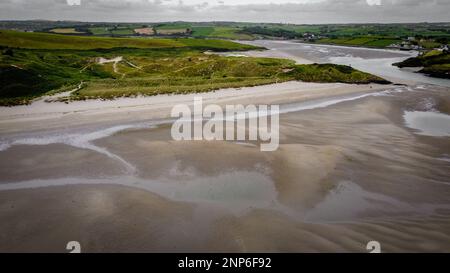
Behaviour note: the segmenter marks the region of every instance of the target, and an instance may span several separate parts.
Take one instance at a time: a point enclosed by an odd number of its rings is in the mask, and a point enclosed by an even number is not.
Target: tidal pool
[[[437,112],[415,111],[405,111],[404,116],[405,121],[405,125],[410,128],[418,130],[418,134],[422,135],[431,136],[441,137],[450,136],[450,115],[445,114]]]

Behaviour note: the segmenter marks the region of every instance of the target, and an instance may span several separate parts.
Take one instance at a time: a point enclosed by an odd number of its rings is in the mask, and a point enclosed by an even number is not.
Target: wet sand
[[[260,152],[259,142],[205,141],[173,141],[170,135],[170,123],[163,122],[143,125],[138,122],[165,119],[172,104],[193,101],[191,96],[158,97],[67,105],[70,114],[64,114],[62,105],[50,104],[47,109],[29,107],[29,113],[17,108],[1,112],[0,130],[3,144],[0,154],[0,252],[66,252],[65,246],[68,241],[79,241],[84,252],[176,252],[180,251],[245,252],[366,252],[367,241],[379,240],[382,252],[448,252],[450,248],[450,136],[425,135],[407,125],[404,116],[407,111],[433,111],[449,115],[449,88],[430,85],[392,86],[354,86],[338,84],[291,83],[203,94],[205,103],[280,103],[283,113],[280,117],[280,148],[273,152]]]
[[[0,134],[5,135],[11,133],[20,133],[43,130],[42,128],[58,130],[69,128],[83,127],[101,124],[108,125],[170,118],[170,110],[174,105],[181,104],[193,105],[194,97],[202,97],[205,103],[222,105],[239,103],[244,104],[281,104],[355,93],[370,92],[388,89],[390,85],[362,85],[291,82],[252,87],[225,89],[207,93],[183,95],[160,95],[148,97],[130,98],[121,98],[114,100],[98,100],[78,101],[67,104],[60,102],[46,103],[41,99],[28,106],[0,107]]]
[[[189,141],[177,142],[171,140],[169,125],[147,128],[127,129],[93,141],[95,146],[106,150],[116,158],[61,144],[43,145],[16,145],[0,153],[0,164],[4,173],[0,187],[1,230],[3,235],[1,251],[46,251],[63,252],[66,241],[78,239],[86,252],[176,251],[248,251],[365,252],[365,244],[371,240],[380,240],[384,252],[448,251],[450,244],[450,186],[450,164],[438,158],[450,153],[448,139],[433,141],[434,137],[417,135],[403,124],[402,111],[429,94],[418,90],[364,98],[353,101],[347,101],[323,108],[287,113],[281,116],[281,148],[271,153],[261,152],[257,143]],[[129,171],[117,157],[135,168]],[[95,165],[95,172],[88,171],[90,165]]]

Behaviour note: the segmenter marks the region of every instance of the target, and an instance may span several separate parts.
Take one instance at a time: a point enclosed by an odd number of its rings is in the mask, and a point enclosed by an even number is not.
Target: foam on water
[[[122,125],[88,132],[72,133],[50,134],[45,136],[21,138],[10,141],[5,141],[0,144],[0,151],[6,150],[15,145],[41,145],[60,144],[64,144],[78,148],[91,150],[105,155],[122,163],[126,169],[128,173],[133,173],[136,171],[135,167],[119,156],[110,152],[106,149],[95,145],[92,143],[96,140],[104,138],[125,130],[131,129],[148,128],[152,128],[157,125],[154,123],[143,123],[139,124]]]
[[[93,141],[110,136],[122,131],[130,129],[137,129],[152,128],[158,125],[170,123],[173,119],[168,119],[154,122],[120,125],[88,132],[72,133],[50,134],[37,137],[28,137],[11,140],[5,140],[0,142],[0,151],[3,151],[15,145],[46,145],[60,143],[80,148],[93,150],[117,159],[119,159],[105,149],[96,146],[92,144]],[[330,98],[309,101],[291,104],[281,105],[279,113],[280,114],[323,108],[344,102],[356,100],[372,96],[379,96],[402,92],[413,89],[406,87],[400,87],[393,89],[388,89],[383,91]],[[270,110],[261,112],[251,112],[246,115],[224,115],[222,119],[226,120],[248,118],[255,118],[259,116],[265,116],[273,114]],[[193,120],[197,120],[196,116]]]
[[[299,103],[286,105],[285,107],[281,106],[280,113],[284,113],[297,112],[307,110],[311,110],[320,108],[324,108],[344,102],[351,101],[373,96],[381,96],[390,95],[395,93],[399,93],[407,91],[411,91],[412,89],[408,87],[401,87],[397,88],[391,89],[369,93],[360,94],[347,96],[341,96],[339,97],[315,100]]]

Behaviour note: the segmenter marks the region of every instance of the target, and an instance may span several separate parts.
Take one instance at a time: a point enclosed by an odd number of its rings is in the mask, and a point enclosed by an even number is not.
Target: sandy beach
[[[348,95],[355,93],[373,92],[387,89],[393,86],[376,84],[362,85],[291,82],[253,87],[233,88],[206,93],[182,95],[162,95],[133,98],[120,98],[113,100],[98,100],[76,101],[70,103],[58,102],[47,103],[48,97],[37,100],[30,105],[11,107],[0,107],[0,133],[21,132],[43,128],[50,129],[89,125],[104,122],[108,124],[113,123],[121,123],[169,118],[172,107],[178,104],[192,105],[195,97],[202,97],[205,103],[223,105],[240,103],[245,105],[250,104],[283,104],[323,98],[330,96]]]
[[[434,136],[434,131],[419,127],[413,120],[407,127],[404,116],[406,112],[437,112],[450,115],[449,87],[422,83],[406,85],[358,85],[287,82],[265,86],[223,90],[203,94],[126,98],[109,101],[94,100],[66,103],[37,101],[31,105],[0,109],[0,252],[66,252],[65,246],[68,241],[78,240],[86,252],[367,252],[366,245],[371,240],[379,241],[383,252],[447,252],[450,248],[450,135]],[[280,104],[280,148],[273,152],[260,152],[258,141],[174,141],[170,134],[171,123],[167,121],[172,107],[180,103],[192,105],[194,96],[202,96],[204,104]]]

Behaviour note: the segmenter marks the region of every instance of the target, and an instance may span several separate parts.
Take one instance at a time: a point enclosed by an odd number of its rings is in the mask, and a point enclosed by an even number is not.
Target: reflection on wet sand
[[[88,251],[279,251],[364,251],[365,242],[376,239],[381,241],[385,251],[445,251],[450,244],[450,237],[447,231],[450,224],[450,164],[437,158],[450,153],[450,148],[447,141],[427,143],[403,125],[401,105],[410,106],[426,94],[419,89],[413,91],[388,93],[342,102],[326,107],[286,113],[281,116],[281,146],[276,152],[262,153],[256,145],[240,145],[233,142],[171,141],[169,124],[153,128],[137,128],[120,131],[93,141],[92,145],[109,153],[101,153],[62,144],[15,146],[0,153],[4,184],[0,185],[2,225],[0,229],[17,235],[2,238],[3,251],[20,250],[18,240],[42,228],[40,237],[24,241],[26,246],[46,240],[62,242],[76,235]],[[115,157],[120,158],[137,170],[131,177]],[[43,219],[47,220],[54,232],[44,234]],[[36,249],[58,251],[58,245],[54,243]],[[12,232],[13,228],[24,224],[28,227]],[[71,164],[62,164],[63,160],[70,160]],[[72,228],[66,228],[73,222],[77,224]],[[21,169],[21,175],[13,171]],[[195,229],[203,229],[201,235]],[[36,207],[36,202],[45,204]]]
[[[407,114],[419,112],[450,114],[450,101],[447,87],[420,84],[408,86],[391,86],[386,90],[370,90],[348,93],[337,90],[335,95],[325,94],[304,99],[305,93],[290,93],[291,101],[281,107],[283,113],[280,117],[280,148],[273,152],[261,152],[257,142],[197,141],[173,141],[170,135],[170,125],[163,122],[114,126],[83,133],[15,137],[13,141],[7,140],[0,152],[0,251],[65,251],[65,243],[77,239],[88,252],[183,251],[248,251],[365,252],[366,243],[373,240],[379,241],[384,252],[413,251],[434,251],[447,252],[450,248],[450,189],[449,137],[420,133],[429,129],[413,126]],[[436,128],[445,128],[446,120],[440,120]]]

